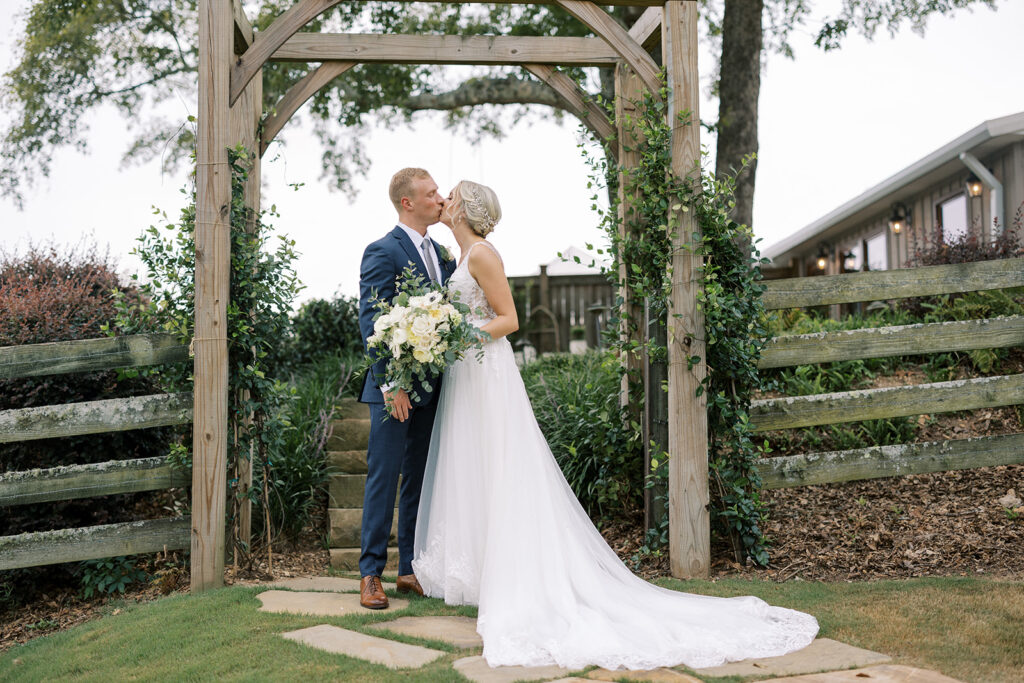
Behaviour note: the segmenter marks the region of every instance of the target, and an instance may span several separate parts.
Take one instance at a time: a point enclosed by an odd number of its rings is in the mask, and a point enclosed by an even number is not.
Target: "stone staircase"
[[[328,510],[330,522],[329,543],[332,568],[354,571],[358,570],[362,510],[367,468],[366,459],[370,423],[368,406],[350,398],[344,398],[335,411],[338,417],[332,423],[332,435],[327,444],[327,458],[329,467],[333,473],[330,478]],[[397,547],[389,547],[387,569],[397,569]],[[397,529],[397,508],[392,530]],[[393,532],[389,543],[395,543],[395,537]]]

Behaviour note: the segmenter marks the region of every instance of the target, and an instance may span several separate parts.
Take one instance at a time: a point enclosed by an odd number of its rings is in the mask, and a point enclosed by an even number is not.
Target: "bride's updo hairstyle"
[[[501,209],[496,195],[492,189],[484,185],[463,179],[456,188],[456,193],[461,201],[461,208],[465,216],[470,229],[479,236],[484,237],[494,230],[501,217]]]

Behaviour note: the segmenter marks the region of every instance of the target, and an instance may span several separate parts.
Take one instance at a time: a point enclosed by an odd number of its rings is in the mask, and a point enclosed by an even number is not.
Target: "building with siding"
[[[790,236],[763,249],[761,254],[772,262],[764,271],[766,278],[799,277],[857,271],[900,268],[914,265],[916,250],[941,240],[947,242],[968,231],[987,241],[1017,217],[1024,206],[1024,112],[984,122]]]

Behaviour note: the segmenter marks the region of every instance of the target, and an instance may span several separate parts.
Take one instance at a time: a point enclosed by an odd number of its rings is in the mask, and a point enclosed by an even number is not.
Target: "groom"
[[[417,387],[415,400],[402,388],[385,386],[386,360],[378,360],[367,374],[360,401],[370,405],[370,429],[367,459],[367,476],[364,494],[359,567],[361,575],[361,605],[373,609],[385,609],[389,604],[379,579],[387,562],[387,544],[391,530],[396,490],[401,473],[398,526],[399,572],[396,590],[422,595],[423,591],[412,570],[414,536],[419,500],[441,378],[429,383],[430,387]],[[426,281],[444,284],[455,268],[454,261],[443,259],[441,250],[427,235],[427,227],[439,221],[444,201],[428,171],[417,168],[405,168],[396,173],[391,180],[389,194],[398,214],[398,224],[385,236],[366,247],[361,264],[359,322],[364,344],[373,331],[373,297],[390,302],[396,294],[395,280],[409,266]],[[386,409],[385,398],[391,399],[391,410]]]

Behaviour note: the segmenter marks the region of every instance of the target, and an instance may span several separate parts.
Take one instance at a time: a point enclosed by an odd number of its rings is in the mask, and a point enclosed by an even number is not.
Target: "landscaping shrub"
[[[332,355],[321,355],[293,378],[288,397],[283,406],[282,420],[285,426],[280,444],[271,451],[271,468],[272,478],[268,505],[273,533],[281,532],[293,545],[307,526],[323,533],[326,541],[326,529],[317,529],[318,523],[327,520],[316,518],[325,511],[329,471],[326,462],[326,446],[335,407],[347,392],[353,369],[361,360],[352,354],[336,353]],[[256,528],[262,530],[265,524],[264,518],[258,516],[254,520]]]
[[[584,354],[548,354],[524,367],[522,375],[539,424],[569,484],[585,509],[598,523],[643,505],[643,445],[639,433],[621,423],[618,403],[620,383],[618,362],[611,353],[589,352]]]
[[[305,302],[290,319],[290,336],[287,342],[280,345],[274,353],[279,366],[294,372],[315,363],[318,359],[343,354],[363,354],[362,339],[358,321],[358,298],[338,295],[331,299],[313,299]]]

